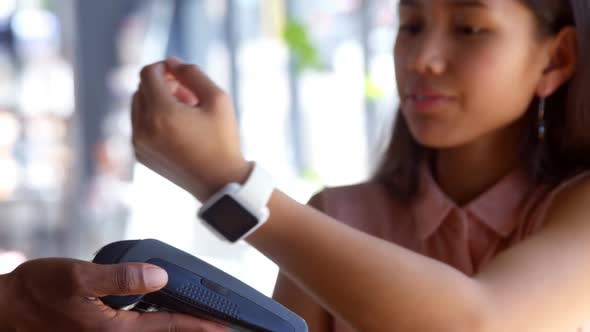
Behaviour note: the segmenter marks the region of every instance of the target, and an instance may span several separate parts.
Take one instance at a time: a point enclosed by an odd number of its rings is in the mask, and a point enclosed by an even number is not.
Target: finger
[[[180,86],[180,83],[172,77],[167,77],[166,79],[166,83],[170,92],[174,95],[175,94],[176,94]]]
[[[131,116],[132,131],[135,133],[137,132],[140,126],[139,125],[140,114],[138,113],[140,112],[139,105],[139,100],[140,96],[139,91],[136,91],[132,97],[130,117]]]
[[[168,278],[166,271],[156,266],[150,264],[136,263],[132,263],[104,265],[89,263],[81,273],[81,282],[82,288],[85,294],[81,294],[88,297],[100,297],[108,295],[129,295],[146,294],[160,289],[166,285]]]
[[[171,92],[177,99],[179,101],[184,104],[191,106],[195,106],[198,102],[197,98],[196,98],[192,92],[191,92],[178,81],[173,75],[169,74],[166,78],[168,87]]]
[[[203,320],[186,315],[163,312],[159,312],[157,313],[137,313],[137,315],[126,330],[133,331],[160,332],[167,332],[171,331],[180,332],[225,332],[229,329],[215,323]]]
[[[217,97],[223,92],[199,67],[195,65],[182,63],[175,59],[168,59],[166,62],[168,68],[180,83],[186,87],[200,102],[207,103]]]
[[[193,92],[183,85],[179,83],[178,88],[175,94],[178,99],[183,102],[191,106],[196,106],[199,101]],[[170,56],[166,61],[167,66],[169,71],[169,75],[177,82],[178,82],[175,76],[171,73],[173,69],[183,65],[185,62],[174,56]]]
[[[165,62],[159,62],[145,67],[141,70],[141,82],[144,96],[151,102],[170,102],[174,100],[168,86],[166,76],[167,74]]]
[[[186,62],[179,58],[175,56],[170,56],[165,61],[167,65],[172,66],[177,66],[181,65],[186,64]]]
[[[149,125],[150,115],[147,110],[145,106],[146,102],[145,101],[146,96],[145,89],[140,82],[138,89],[135,93],[132,102],[132,128],[134,134],[139,134],[147,129]]]
[[[175,93],[176,98],[181,102],[190,106],[195,106],[197,105],[199,101],[197,97],[188,89],[182,85],[179,84]]]

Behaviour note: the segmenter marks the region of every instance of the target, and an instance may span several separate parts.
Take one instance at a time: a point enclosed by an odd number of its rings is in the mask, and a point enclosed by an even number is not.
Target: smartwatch
[[[242,185],[238,183],[229,183],[205,202],[198,211],[198,216],[211,231],[223,240],[231,242],[236,242],[248,236],[266,222],[269,216],[269,212],[267,204],[274,189],[272,178],[258,163],[254,163],[254,166],[246,182]]]

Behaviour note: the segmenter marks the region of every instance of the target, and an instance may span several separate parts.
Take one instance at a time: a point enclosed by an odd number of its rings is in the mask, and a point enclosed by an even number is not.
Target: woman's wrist
[[[230,183],[238,183],[243,184],[247,181],[254,166],[254,162],[249,162],[243,159],[236,162],[228,163],[228,166],[224,170],[224,171],[214,178],[207,180],[211,180],[206,186],[206,192],[200,195],[193,192],[194,196],[201,201],[205,201],[219,191],[225,186]]]

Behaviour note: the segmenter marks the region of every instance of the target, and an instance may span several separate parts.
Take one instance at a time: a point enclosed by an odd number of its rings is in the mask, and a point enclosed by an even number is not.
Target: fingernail
[[[158,267],[153,267],[144,267],[143,270],[144,284],[145,282],[146,287],[151,288],[157,289],[161,288],[167,284],[168,278],[166,271]]]

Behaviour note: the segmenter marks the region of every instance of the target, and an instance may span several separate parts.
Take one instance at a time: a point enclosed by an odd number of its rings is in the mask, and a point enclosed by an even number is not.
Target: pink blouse
[[[555,188],[535,184],[523,169],[518,169],[507,175],[491,188],[468,204],[461,207],[456,205],[440,188],[433,178],[427,166],[421,170],[418,196],[414,203],[408,206],[403,204],[388,194],[382,185],[375,183],[366,183],[344,187],[328,188],[311,198],[310,204],[327,214],[351,226],[368,233],[448,264],[468,275],[475,275],[480,268],[500,252],[517,243],[539,230],[543,225],[545,214],[556,194],[568,186],[581,180],[587,173],[578,176]],[[353,332],[344,322],[334,318],[334,332]],[[589,327],[580,328],[579,332],[590,331]]]

